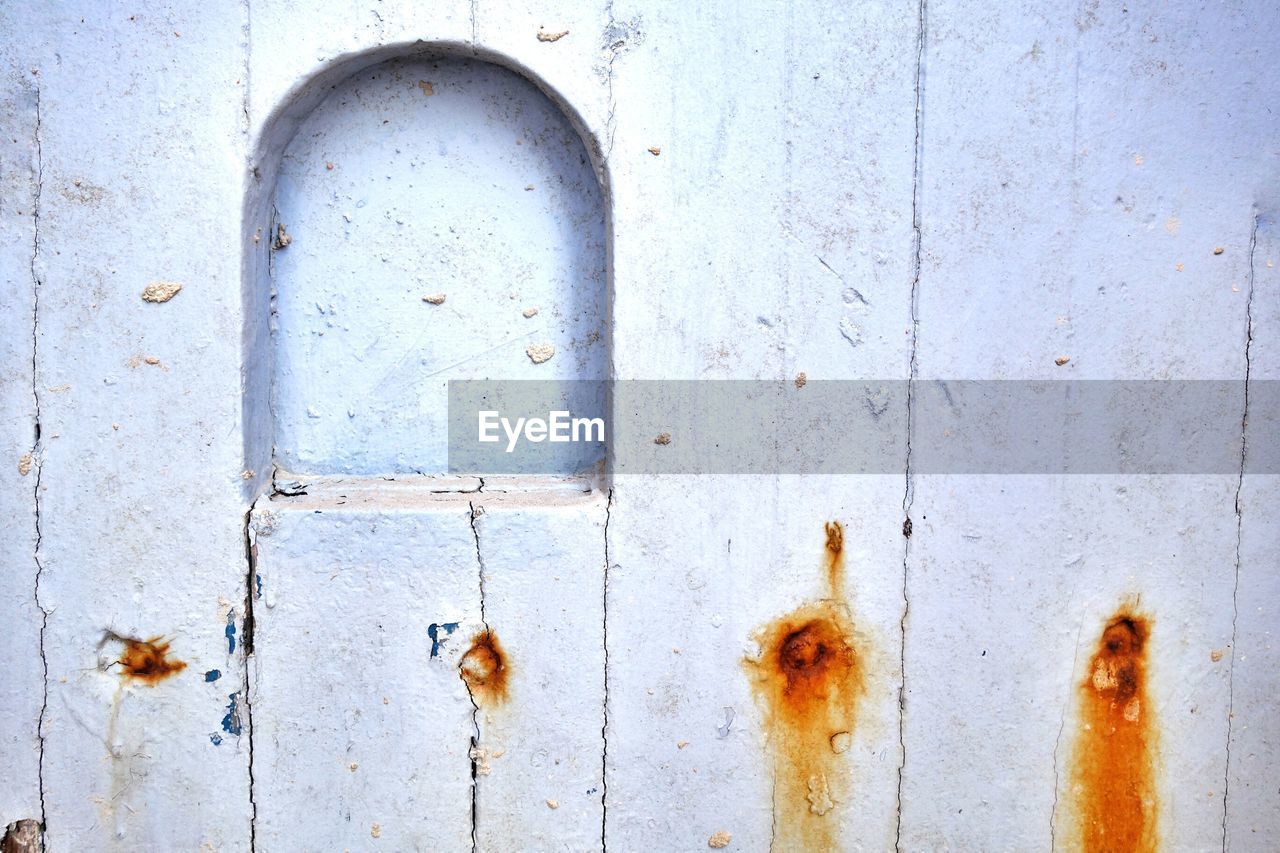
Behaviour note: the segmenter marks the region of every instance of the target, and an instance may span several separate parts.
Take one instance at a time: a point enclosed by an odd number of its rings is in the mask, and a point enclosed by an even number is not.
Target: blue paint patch
[[[210,740],[212,744],[216,746],[221,745],[223,739],[220,734],[214,733],[210,735]]]
[[[431,623],[428,627],[427,632],[432,644],[431,646],[430,657],[434,658],[438,657],[440,649],[447,637],[453,633],[458,628],[460,623],[455,622],[451,623]],[[442,628],[445,632],[445,636],[441,638],[439,632]]]
[[[225,732],[237,736],[241,734],[242,729],[240,717],[238,697],[238,692],[228,694],[229,702],[227,708],[227,712],[222,721],[222,727]]]
[[[221,676],[221,672],[216,669],[206,671],[204,678],[205,682],[213,682],[218,680]]]
[[[256,597],[261,598],[262,594],[263,582],[261,574],[255,574]]]
[[[236,632],[234,612],[228,614],[228,620],[225,633],[228,643],[228,654],[234,654],[236,642],[235,637]]]

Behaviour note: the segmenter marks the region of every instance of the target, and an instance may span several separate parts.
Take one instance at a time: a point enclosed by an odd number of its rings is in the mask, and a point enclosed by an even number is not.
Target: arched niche
[[[245,216],[255,226],[244,264],[246,297],[245,446],[250,489],[260,490],[273,466],[306,474],[389,475],[412,472],[434,474],[446,471],[447,384],[450,379],[606,379],[608,370],[608,210],[597,144],[585,145],[582,123],[548,88],[496,58],[453,47],[420,45],[347,58],[299,87],[263,132]],[[556,473],[573,474],[585,462],[569,455]],[[541,362],[538,347],[554,347],[553,357]]]

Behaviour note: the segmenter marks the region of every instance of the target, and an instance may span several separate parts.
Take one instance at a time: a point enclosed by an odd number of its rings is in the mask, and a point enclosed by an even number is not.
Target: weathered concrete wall
[[[6,284],[6,305],[36,307],[35,316],[12,340],[35,340],[34,401],[22,404],[25,426],[6,447],[7,470],[31,452],[34,468],[6,497],[5,522],[16,524],[15,544],[29,534],[34,511],[38,550],[4,566],[23,595],[36,591],[37,607],[16,621],[13,682],[44,699],[38,708],[6,710],[5,729],[27,739],[34,712],[40,726],[38,793],[5,805],[4,823],[42,810],[50,848],[248,846],[250,834],[248,743],[233,736],[217,748],[209,742],[226,710],[225,684],[243,683],[240,649],[230,650],[226,631],[240,626],[245,574],[239,437],[240,217],[245,178],[245,22],[242,14],[190,5],[131,10],[84,4],[5,4],[6,76],[21,108],[5,124],[6,149],[37,188],[33,202],[11,199],[24,214],[5,223],[28,239],[6,243],[6,268],[26,272]],[[181,676],[149,684],[154,669],[127,642],[154,639],[187,665]],[[141,294],[153,282],[179,282],[184,289],[168,303],[145,302]],[[5,798],[32,785],[29,761],[17,761]],[[48,614],[37,655],[24,652],[21,638],[39,625]],[[207,685],[201,674],[217,669],[225,680]]]
[[[1271,122],[1252,106],[1267,81],[1233,14],[1208,15],[1193,6],[1037,6],[1017,15],[948,3],[930,3],[924,64],[918,365],[920,378],[1244,378],[1251,289],[1251,236],[1274,155],[1257,146]],[[1091,723],[1077,685],[1091,677],[1091,657],[1109,621],[1126,608],[1150,617],[1148,693],[1141,718],[1160,762],[1153,781],[1159,836],[1172,849],[1204,849],[1222,844],[1231,689],[1239,475],[1196,477],[919,477],[913,485],[912,514],[917,521],[908,559],[906,738],[903,827],[906,846],[1074,848],[1081,799],[1080,764],[1102,760],[1081,730]],[[1237,423],[1244,410],[1244,383],[1228,403]],[[1236,724],[1271,712],[1237,706]],[[934,796],[940,778],[950,779],[948,796]]]
[[[580,376],[605,367],[617,378],[1213,378],[1239,381],[1240,453],[1274,442],[1274,425],[1246,420],[1246,379],[1274,379],[1277,315],[1277,73],[1268,53],[1280,13],[1269,4],[990,5],[890,2],[846,8],[790,3],[711,8],[630,2],[251,2],[240,5],[9,4],[0,9],[3,38],[0,368],[4,617],[12,665],[0,691],[0,823],[41,818],[50,850],[328,847],[699,848],[724,831],[735,849],[1073,849],[1109,763],[1092,762],[1108,671],[1134,677],[1114,726],[1138,753],[1126,767],[1150,801],[1134,837],[1170,848],[1271,849],[1279,836],[1275,626],[1280,620],[1275,479],[1235,472],[1191,477],[974,477],[901,473],[881,476],[617,478],[610,484],[311,478],[305,495],[273,494],[280,332],[326,331],[322,315],[273,313],[273,290],[326,273],[314,241],[344,234],[346,194],[310,193],[289,248],[272,249],[290,193],[351,168],[370,179],[409,170],[350,144],[311,174],[287,157],[325,140],[295,134],[326,120],[324,99],[384,62],[442,55],[494,62],[542,90],[578,135],[542,179],[563,175],[580,149],[600,183],[582,256],[605,253],[608,275],[531,274],[530,294],[580,307],[556,334],[588,336]],[[422,303],[426,282],[410,310],[462,312],[437,341],[499,377],[565,366],[473,339],[495,307]],[[846,650],[816,694],[785,691],[795,638]],[[371,112],[428,99],[415,73],[397,90],[360,90]],[[474,205],[456,194],[402,200],[467,224]],[[575,234],[552,209],[523,214],[533,233]],[[396,344],[411,347],[416,321],[393,311],[379,321]],[[168,301],[147,301],[144,290],[165,281],[183,285]],[[350,286],[381,286],[380,257]],[[913,427],[905,409],[884,414],[904,434]],[[413,270],[413,246],[389,266]],[[429,97],[466,97],[461,82]]]
[[[9,136],[0,154],[0,212],[4,222],[0,237],[0,267],[4,283],[4,311],[0,313],[0,411],[3,417],[3,445],[8,456],[0,469],[0,482],[6,502],[0,529],[0,563],[6,568],[0,580],[0,617],[10,630],[7,648],[13,660],[22,662],[0,688],[0,715],[6,721],[0,739],[0,763],[11,769],[12,781],[0,791],[0,818],[4,823],[41,814],[39,723],[44,702],[45,675],[41,653],[41,634],[45,621],[36,600],[39,579],[37,505],[41,479],[36,457],[37,400],[34,376],[35,330],[38,284],[31,260],[36,248],[37,232],[35,201],[39,188],[39,153],[35,134],[39,121],[37,94],[29,74],[20,72],[11,44],[6,44],[6,93],[2,105],[4,127]]]

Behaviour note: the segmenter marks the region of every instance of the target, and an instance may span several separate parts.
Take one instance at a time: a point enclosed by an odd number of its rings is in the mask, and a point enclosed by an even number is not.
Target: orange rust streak
[[[866,680],[855,643],[855,630],[846,604],[839,598],[843,583],[843,530],[837,522],[827,523],[825,555],[830,596],[806,604],[760,628],[754,635],[762,650],[759,658],[744,661],[760,706],[774,765],[775,845],[777,849],[837,850],[839,818],[831,812],[848,799],[850,783],[848,761],[840,754],[848,750],[855,726],[859,701],[865,693]]]
[[[120,638],[124,645],[123,652],[119,661],[122,678],[129,681],[153,685],[184,670],[188,666],[185,662],[169,656],[170,643],[161,641],[162,637],[154,637],[146,641],[124,638]]]
[[[510,669],[509,659],[493,630],[486,629],[475,636],[470,646],[461,659],[459,666],[461,676],[477,705],[488,706],[500,704],[508,698]]]
[[[843,551],[844,533],[842,525],[837,521],[830,521],[823,526],[826,537],[825,545],[829,596],[834,599],[843,599],[843,580],[844,568]]]
[[[1150,620],[1122,607],[1105,626],[1081,686],[1080,730],[1074,755],[1073,778],[1080,848],[1087,851],[1154,851],[1157,847],[1157,803],[1154,769],[1156,729],[1146,687],[1146,664],[1150,633]]]

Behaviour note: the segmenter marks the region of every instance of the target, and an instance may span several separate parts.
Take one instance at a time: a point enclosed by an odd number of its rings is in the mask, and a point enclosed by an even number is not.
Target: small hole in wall
[[[449,379],[603,379],[607,374],[606,284],[606,219],[602,191],[582,140],[561,110],[529,80],[498,65],[469,59],[398,59],[362,70],[339,83],[301,123],[284,153],[274,187],[271,255],[274,443],[277,463],[288,471],[328,474],[442,473],[447,469]],[[556,474],[573,474],[597,462],[569,444]],[[574,415],[602,417],[603,397],[594,400]]]

